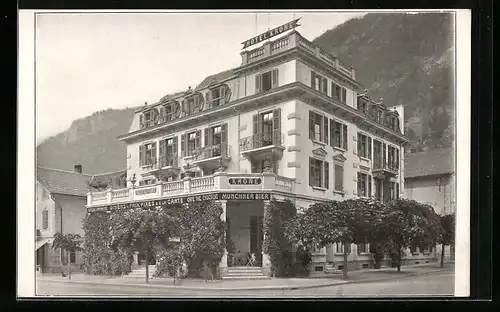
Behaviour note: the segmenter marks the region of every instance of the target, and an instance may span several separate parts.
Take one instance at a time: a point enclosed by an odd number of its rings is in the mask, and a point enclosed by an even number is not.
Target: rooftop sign
[[[249,39],[244,42],[242,42],[243,46],[242,49],[244,49],[250,46],[254,45],[270,38],[281,34],[298,26],[300,26],[301,25],[297,24],[300,19],[301,18],[299,18],[290,22],[277,27],[250,39]]]

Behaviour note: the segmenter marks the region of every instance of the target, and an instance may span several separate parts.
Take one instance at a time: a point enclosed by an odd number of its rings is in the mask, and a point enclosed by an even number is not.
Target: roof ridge
[[[61,172],[67,173],[71,173],[77,175],[83,175],[91,177],[93,175],[85,173],[80,173],[72,171],[70,171],[59,169],[45,167],[39,166],[37,166],[37,168],[49,170]]]
[[[126,171],[127,171],[127,169],[123,169],[123,170],[114,171],[102,173],[93,174],[91,175],[92,177],[100,175],[103,175],[115,173]]]

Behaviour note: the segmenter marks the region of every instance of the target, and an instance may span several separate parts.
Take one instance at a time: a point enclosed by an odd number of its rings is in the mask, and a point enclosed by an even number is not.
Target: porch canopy
[[[41,238],[36,241],[36,250],[37,250],[46,244],[51,242],[51,239],[49,238]]]

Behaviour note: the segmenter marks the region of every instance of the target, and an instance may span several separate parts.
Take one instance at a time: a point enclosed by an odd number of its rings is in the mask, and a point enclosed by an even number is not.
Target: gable
[[[327,154],[326,150],[322,147],[320,147],[318,148],[313,150],[312,153],[316,156],[325,157]]]

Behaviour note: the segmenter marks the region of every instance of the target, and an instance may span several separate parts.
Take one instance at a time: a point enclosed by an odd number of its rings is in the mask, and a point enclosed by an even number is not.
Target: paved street
[[[37,291],[38,295],[55,294],[62,296],[144,296],[167,297],[185,297],[189,298],[198,297],[330,297],[368,297],[381,296],[381,297],[417,295],[428,296],[453,295],[454,289],[454,272],[451,268],[444,271],[423,275],[396,277],[390,280],[312,288],[308,289],[286,290],[247,290],[223,291],[214,289],[194,290],[132,286],[120,286],[101,284],[92,284],[68,283],[40,280],[37,285]]]

